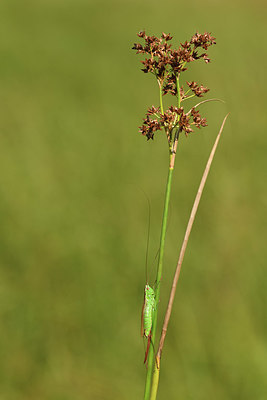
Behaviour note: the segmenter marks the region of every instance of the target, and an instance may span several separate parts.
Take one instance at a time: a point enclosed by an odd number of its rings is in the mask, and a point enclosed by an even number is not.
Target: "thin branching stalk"
[[[181,104],[180,88],[179,76],[177,74],[176,79],[177,95],[177,103],[179,109]]]
[[[197,211],[202,194],[207,178],[213,159],[217,146],[227,118],[229,114],[227,114],[223,121],[207,162],[198,190],[193,206],[186,230],[180,253],[173,281],[168,304],[163,325],[161,336],[154,366],[154,370],[152,383],[150,400],[156,400],[159,379],[160,363],[162,352],[163,347],[167,331],[169,321],[171,314],[176,290],[178,281],[180,274],[181,268],[188,242],[191,231]]]
[[[211,98],[213,99],[207,99],[200,102],[195,105],[186,113],[186,115],[190,115],[190,112],[191,114],[193,107],[194,109],[203,104],[207,102],[217,101],[219,102],[226,103],[223,100],[215,98]]]
[[[159,84],[160,95],[159,93],[160,101],[160,108],[161,114],[164,114],[163,100],[162,85],[160,82],[158,82]]]

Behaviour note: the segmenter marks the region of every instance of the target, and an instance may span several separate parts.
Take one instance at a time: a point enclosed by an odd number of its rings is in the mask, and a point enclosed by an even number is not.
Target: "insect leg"
[[[150,346],[151,340],[151,331],[149,335],[148,334],[148,339],[146,352],[145,355],[144,364],[146,363],[147,359]]]

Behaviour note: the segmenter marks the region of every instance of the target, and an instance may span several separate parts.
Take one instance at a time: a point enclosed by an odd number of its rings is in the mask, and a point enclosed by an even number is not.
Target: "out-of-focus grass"
[[[0,356],[0,397],[6,400],[136,399],[142,396],[145,371],[143,367],[143,345],[139,335],[139,318],[143,294],[147,220],[147,204],[140,188],[148,194],[152,204],[151,255],[157,251],[160,222],[167,165],[166,144],[163,137],[148,143],[136,133],[146,107],[158,102],[156,85],[152,78],[140,72],[139,58],[130,49],[138,31],[145,28],[151,33],[171,32],[178,41],[184,41],[196,31],[210,30],[217,38],[217,46],[210,51],[212,64],[193,66],[187,76],[211,87],[211,95],[226,100],[226,105],[204,104],[202,111],[207,115],[209,127],[181,141],[175,173],[160,313],[163,313],[179,247],[195,193],[210,147],[225,113],[231,112],[204,194],[185,260],[163,357],[159,398],[188,399],[249,399],[262,400],[266,397],[267,349],[266,299],[267,279],[264,267],[266,256],[266,175],[266,97],[265,93],[266,45],[264,41],[266,10],[263,2],[209,2],[181,4],[165,1],[164,8],[160,2],[86,1],[5,1],[0,4],[0,282]]]

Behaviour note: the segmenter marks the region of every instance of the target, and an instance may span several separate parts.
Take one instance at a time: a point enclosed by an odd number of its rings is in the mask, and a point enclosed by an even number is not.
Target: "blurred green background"
[[[149,34],[171,33],[178,44],[188,39],[197,31],[210,31],[217,39],[217,45],[210,49],[212,64],[194,63],[184,77],[212,88],[208,96],[222,98],[226,103],[209,103],[201,107],[202,115],[207,117],[209,126],[180,141],[173,185],[159,316],[162,321],[181,242],[196,190],[211,147],[224,115],[230,112],[202,199],[185,258],[163,355],[158,399],[188,400],[225,399],[262,400],[267,398],[267,326],[266,309],[267,291],[266,256],[266,106],[266,3],[262,1],[166,1],[2,0],[0,4],[0,316],[0,400],[26,400],[142,399],[146,371],[143,364],[144,344],[140,336],[140,317],[145,279],[145,262],[148,209],[143,190],[151,201],[150,266],[157,251],[168,162],[167,147],[163,135],[148,143],[138,132],[146,107],[158,104],[157,86],[152,76],[141,73],[140,57],[131,50],[137,32],[145,28]],[[153,284],[153,267],[149,278]]]

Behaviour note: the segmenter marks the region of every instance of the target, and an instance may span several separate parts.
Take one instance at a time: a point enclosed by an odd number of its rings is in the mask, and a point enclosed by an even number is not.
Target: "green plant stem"
[[[160,360],[156,355],[156,360],[154,367],[152,383],[151,390],[150,400],[156,400],[158,387],[159,378],[160,368]]]
[[[158,81],[160,93],[159,95],[160,99],[160,104],[161,114],[164,114],[163,100],[162,85],[159,81]]]
[[[177,75],[176,78],[177,94],[178,102],[178,108],[180,108],[181,103],[180,88],[179,75]]]
[[[183,101],[187,100],[191,98],[195,97],[195,94],[193,94],[187,97],[184,97]]]
[[[146,380],[144,400],[149,400],[150,396],[151,383],[153,370],[154,360],[154,347],[157,322],[158,305],[160,296],[160,289],[162,273],[165,241],[167,226],[168,212],[170,199],[171,187],[174,166],[171,161],[170,165],[167,180],[164,207],[163,213],[161,233],[160,244],[158,265],[156,281],[155,294],[155,301],[156,305],[153,317],[152,329],[151,334],[151,339],[152,345],[149,350],[147,366],[147,375]],[[172,161],[172,157],[169,159]]]

